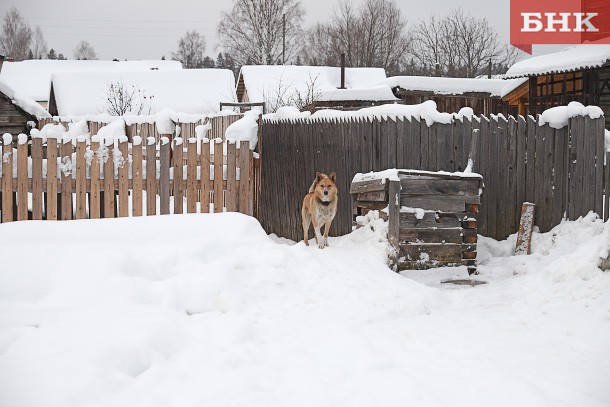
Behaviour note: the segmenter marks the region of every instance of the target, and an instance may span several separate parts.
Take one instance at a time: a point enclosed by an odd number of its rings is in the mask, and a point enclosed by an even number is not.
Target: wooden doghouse
[[[384,172],[357,175],[351,185],[352,209],[354,220],[372,210],[380,210],[381,216],[388,219],[388,239],[397,251],[392,264],[399,270],[410,269],[424,269],[447,266],[466,266],[470,275],[476,272],[477,223],[475,217],[479,210],[481,193],[483,188],[482,176],[476,174],[452,173],[409,170],[389,170]]]

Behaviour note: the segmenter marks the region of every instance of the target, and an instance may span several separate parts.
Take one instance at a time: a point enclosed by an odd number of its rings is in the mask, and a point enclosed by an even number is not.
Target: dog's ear
[[[329,177],[333,182],[336,182],[336,174],[333,170],[333,173],[332,171]]]
[[[316,172],[316,182],[318,182],[323,178],[323,174],[318,172]]]

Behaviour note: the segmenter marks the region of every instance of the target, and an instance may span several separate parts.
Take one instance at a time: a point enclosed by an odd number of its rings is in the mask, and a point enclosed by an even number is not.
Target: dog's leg
[[[332,218],[331,220],[327,221],[324,226],[325,230],[324,231],[324,236],[323,243],[325,247],[328,247],[328,237],[330,226],[332,222]]]
[[[323,236],[322,238],[321,229],[322,225],[315,225],[314,223],[314,229],[317,243],[319,248],[322,249],[325,247],[324,240]]]
[[[302,213],[302,223],[304,234],[304,242],[306,246],[309,246],[308,237],[308,230],[310,226],[311,220],[311,216],[307,211],[303,210]]]

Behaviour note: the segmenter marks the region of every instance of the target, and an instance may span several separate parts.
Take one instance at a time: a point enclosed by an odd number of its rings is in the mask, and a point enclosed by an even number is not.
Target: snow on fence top
[[[136,89],[140,91],[144,108],[140,113],[151,114],[169,108],[175,111],[190,114],[205,114],[219,111],[219,102],[232,102],[236,101],[234,75],[229,69],[191,69],[168,71],[152,70],[140,72],[94,72],[53,74],[52,79],[53,92],[51,103],[55,100],[58,116],[75,116],[92,114],[107,113],[107,99],[110,84],[121,84],[126,89]]]
[[[241,68],[239,81],[243,80],[249,102],[265,102],[273,106],[277,99],[291,96],[295,92],[305,98],[309,90],[318,95],[322,92],[337,90],[340,86],[341,71],[339,67],[317,66],[301,66],[287,65],[257,66],[246,65]],[[345,79],[345,85],[347,89],[367,88],[379,84],[387,77],[383,68],[346,68]]]
[[[264,115],[263,118],[269,122],[276,122],[282,120],[288,120],[292,121],[299,120],[315,121],[345,118],[352,118],[372,120],[375,119],[383,119],[414,118],[420,120],[425,120],[427,125],[430,126],[435,122],[447,124],[451,123],[456,119],[461,119],[464,117],[472,117],[473,113],[472,109],[467,107],[460,110],[460,112],[451,114],[451,113],[438,112],[436,102],[429,100],[419,104],[412,105],[396,104],[388,104],[364,108],[353,111],[345,111],[330,109],[320,110],[311,115],[309,112],[299,112],[298,109],[288,107],[279,109],[276,113]]]
[[[424,176],[427,175],[440,175],[459,178],[475,178],[482,179],[481,175],[476,173],[460,172],[453,172],[437,171],[437,172],[417,170],[407,169],[388,169],[383,171],[364,173],[357,173],[353,178],[352,182],[358,182],[376,180],[385,180],[396,181],[400,180],[399,175],[401,173],[415,174]]]
[[[530,58],[512,65],[505,76],[514,78],[524,76],[540,75],[558,73],[599,67],[607,64],[610,60],[610,44],[580,44],[565,49],[559,52],[548,54]]]
[[[9,62],[5,61],[0,72],[0,79],[19,92],[32,99],[40,102],[49,100],[51,77],[54,74],[72,72],[115,71],[123,72],[128,71],[169,70],[181,70],[183,65],[178,61],[157,60],[129,61],[71,60],[27,60],[16,62]]]
[[[11,86],[4,82],[5,81],[0,80],[0,92],[7,96],[12,102],[14,104],[22,109],[26,112],[34,116],[39,119],[44,118],[50,117],[50,114],[38,103],[34,100],[25,95],[15,91]]]
[[[540,116],[539,121],[539,125],[549,124],[551,128],[559,129],[567,125],[570,118],[578,116],[588,116],[593,119],[594,119],[604,116],[603,110],[597,106],[585,106],[578,102],[571,102],[566,106],[558,106],[545,110]]]
[[[462,95],[468,93],[488,93],[492,96],[499,97],[503,88],[512,81],[500,79],[466,78],[431,77],[415,76],[394,76],[386,79],[382,82],[393,88],[396,87],[411,91],[427,91],[442,95]]]

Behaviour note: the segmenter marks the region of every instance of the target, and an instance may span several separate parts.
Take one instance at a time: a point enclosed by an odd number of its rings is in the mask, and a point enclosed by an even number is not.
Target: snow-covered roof
[[[558,73],[600,67],[610,62],[610,44],[581,44],[570,47],[558,52],[533,57],[516,63],[510,67],[506,74],[507,77],[515,77],[539,75]]]
[[[502,79],[470,78],[427,77],[421,76],[395,76],[384,79],[383,83],[393,88],[398,87],[410,91],[427,91],[442,95],[462,95],[468,93],[489,93],[490,95],[499,97],[503,88],[510,82]]]
[[[0,92],[7,96],[14,104],[22,109],[26,112],[38,118],[50,117],[50,115],[40,104],[24,95],[20,93],[15,91],[11,86],[0,80]]]
[[[19,92],[30,98],[40,102],[49,100],[51,75],[55,74],[73,72],[111,71],[115,72],[136,71],[146,71],[154,69],[163,70],[181,70],[182,66],[179,61],[159,60],[127,61],[89,60],[26,60],[17,62],[5,61],[0,72],[0,79]]]
[[[401,100],[395,97],[390,87],[385,85],[376,86],[367,88],[335,89],[322,91],[317,98],[318,101],[386,101]]]
[[[519,78],[507,81],[506,80],[507,83],[505,87],[501,89],[501,98],[503,98],[518,88],[525,83],[528,82],[529,78],[527,77],[523,77],[525,78]]]
[[[250,102],[259,102],[273,100],[284,94],[297,92],[305,95],[309,89],[314,90],[316,94],[333,91],[340,87],[341,71],[339,67],[317,66],[274,65],[268,66],[247,66],[241,67],[240,76],[243,80]],[[378,85],[387,77],[383,68],[346,68],[345,79],[345,86],[349,89],[360,89]]]
[[[219,102],[232,102],[236,101],[235,90],[235,80],[232,71],[225,69],[190,69],[186,70],[153,70],[138,72],[100,72],[55,74],[51,77],[58,116],[81,116],[106,112],[106,100],[108,88],[111,83],[121,83],[128,88],[135,87],[149,98],[146,107],[142,114],[153,114],[163,109],[170,109],[176,112],[195,114],[205,114],[219,111]]]

